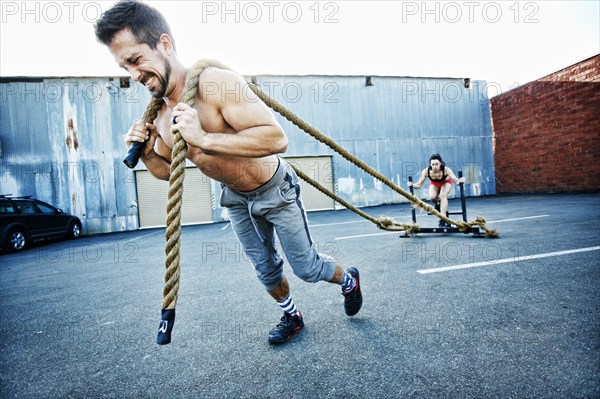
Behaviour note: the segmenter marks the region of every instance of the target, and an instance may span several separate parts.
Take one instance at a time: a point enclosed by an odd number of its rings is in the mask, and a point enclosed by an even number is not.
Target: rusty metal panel
[[[137,227],[137,210],[135,206],[135,184],[133,173],[120,166],[123,151],[122,135],[131,123],[132,115],[142,114],[147,99],[131,97],[132,103],[124,102],[122,92],[120,97],[110,93],[110,82],[108,78],[94,79],[65,79],[21,80],[0,83],[0,110],[2,115],[0,125],[0,192],[18,195],[32,195],[80,217],[86,234],[133,229]]]

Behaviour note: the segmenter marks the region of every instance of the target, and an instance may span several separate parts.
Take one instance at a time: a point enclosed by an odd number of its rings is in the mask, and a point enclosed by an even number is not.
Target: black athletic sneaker
[[[268,337],[270,344],[280,344],[284,343],[288,340],[298,331],[303,328],[304,324],[303,319],[300,312],[298,316],[293,316],[289,314],[284,312],[284,314],[281,318],[279,323],[274,327],[270,331]]]
[[[348,316],[353,316],[357,314],[361,308],[363,299],[362,298],[362,293],[360,287],[359,271],[353,267],[345,271],[355,278],[356,284],[353,290],[347,293],[341,293],[345,296],[344,303],[344,307],[345,311]]]

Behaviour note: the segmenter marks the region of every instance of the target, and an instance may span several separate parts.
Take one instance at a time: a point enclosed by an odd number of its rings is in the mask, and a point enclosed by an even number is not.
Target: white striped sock
[[[290,294],[286,298],[280,301],[277,301],[278,305],[282,308],[284,312],[294,316],[298,315],[299,312]]]
[[[340,284],[342,287],[343,292],[346,293],[351,292],[354,288],[356,284],[356,282],[355,278],[351,276],[348,272],[344,272],[341,283]]]

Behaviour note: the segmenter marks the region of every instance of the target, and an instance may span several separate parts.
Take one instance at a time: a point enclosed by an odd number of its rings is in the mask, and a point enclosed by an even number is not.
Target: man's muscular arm
[[[147,123],[145,126],[141,120],[136,120],[128,132],[125,136],[125,141],[128,146],[134,141],[143,142],[147,142],[140,159],[155,177],[162,180],[169,180],[170,174],[170,164],[168,160],[171,157],[167,147],[156,131],[154,124]]]
[[[161,156],[154,151],[140,158],[145,165],[154,177],[159,179],[168,181],[170,177],[170,164]]]
[[[199,87],[202,96],[201,100],[203,104],[221,114],[225,122],[236,132],[226,132],[208,133],[201,128],[197,113],[193,108],[181,103],[174,108],[173,116],[177,117],[177,123],[172,129],[178,129],[188,144],[200,148],[203,152],[213,155],[227,155],[256,158],[286,152],[288,143],[287,137],[271,111],[249,88],[243,78],[233,72],[217,69],[212,69],[204,72],[201,76]],[[201,90],[208,87],[215,90]]]

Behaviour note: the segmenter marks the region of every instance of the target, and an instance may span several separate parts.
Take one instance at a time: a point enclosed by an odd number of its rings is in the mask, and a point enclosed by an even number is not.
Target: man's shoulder
[[[223,69],[216,67],[208,67],[203,71],[199,77],[199,84],[214,83],[222,83],[233,82],[243,80],[242,76],[235,72],[231,70]]]
[[[219,107],[230,100],[239,99],[245,92],[247,83],[241,75],[233,71],[213,67],[209,67],[199,76],[198,88],[201,99],[204,104],[212,104]]]

